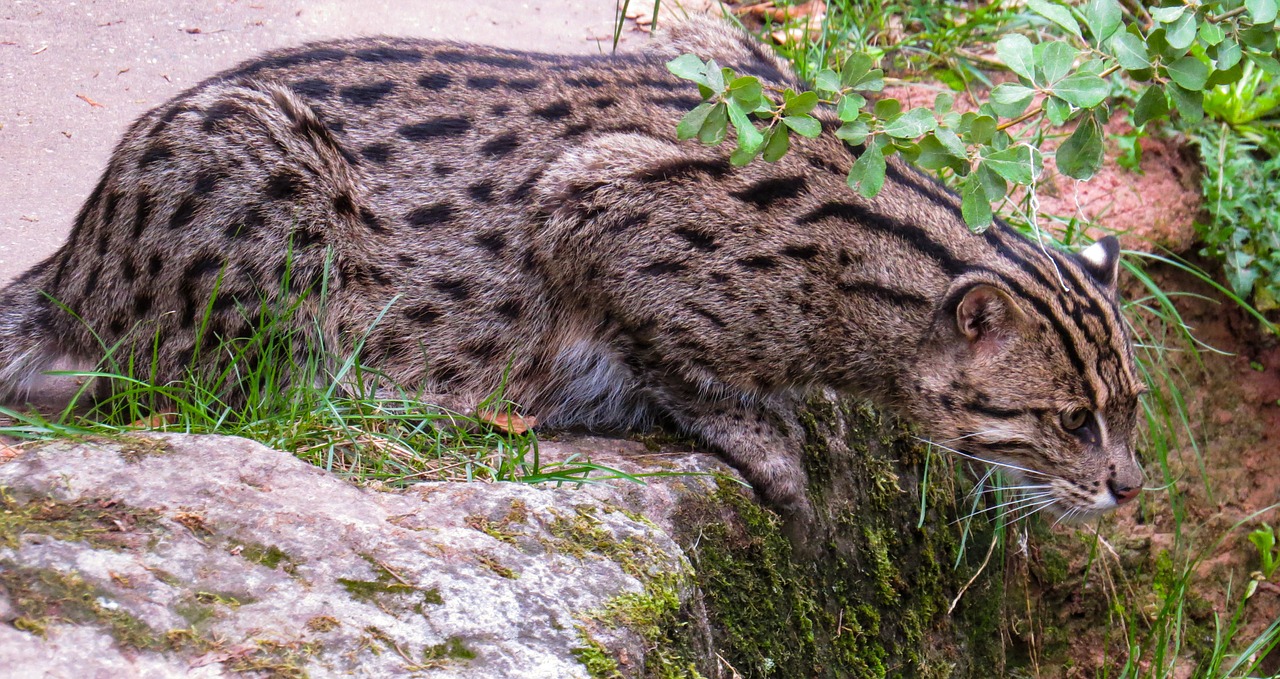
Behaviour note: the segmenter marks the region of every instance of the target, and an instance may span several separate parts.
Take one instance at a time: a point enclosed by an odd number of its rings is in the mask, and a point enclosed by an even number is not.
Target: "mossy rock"
[[[724,662],[743,677],[989,677],[1003,672],[1007,649],[1001,649],[1000,615],[1003,592],[997,567],[979,571],[993,529],[983,521],[970,522],[968,540],[962,540],[964,525],[953,523],[961,510],[951,463],[935,456],[922,508],[921,487],[930,453],[902,424],[854,401],[833,402],[814,400],[802,411],[811,496],[818,518],[814,541],[793,546],[778,516],[761,506],[742,487],[724,480],[713,495],[688,499],[678,515],[677,534],[693,565],[695,582],[703,595],[714,643]],[[725,666],[699,668],[707,676],[724,676]]]

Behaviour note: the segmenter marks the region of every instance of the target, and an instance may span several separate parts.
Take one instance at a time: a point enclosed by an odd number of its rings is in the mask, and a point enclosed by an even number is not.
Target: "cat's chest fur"
[[[262,302],[301,305],[297,329],[340,356],[354,352],[397,384],[473,404],[502,384],[505,395],[551,423],[628,427],[659,413],[727,454],[766,495],[784,506],[802,504],[803,473],[789,398],[825,388],[868,396],[1001,459],[1014,459],[1063,478],[1063,496],[1101,507],[1117,463],[1130,466],[1136,372],[1114,297],[1115,247],[1082,258],[1035,246],[1000,224],[980,236],[964,227],[957,197],[895,160],[882,193],[869,202],[848,190],[844,177],[857,153],[830,136],[802,141],[781,162],[732,167],[725,149],[675,141],[675,122],[699,101],[695,88],[668,73],[663,62],[678,51],[697,51],[776,87],[797,86],[794,74],[750,39],[727,29],[694,25],[657,54],[619,57],[556,57],[429,41],[370,39],[317,44],[271,54],[214,77],[140,119],[129,129],[64,248],[6,290],[14,328],[35,329],[0,357],[4,380],[63,354],[93,360],[101,355],[99,339],[156,356],[157,381],[179,378],[193,360],[217,367],[218,342],[257,331],[252,311]],[[1097,417],[1096,436],[1060,432],[1059,413],[1084,410]],[[55,313],[45,293],[79,314]],[[829,112],[818,113],[827,128],[838,124]]]

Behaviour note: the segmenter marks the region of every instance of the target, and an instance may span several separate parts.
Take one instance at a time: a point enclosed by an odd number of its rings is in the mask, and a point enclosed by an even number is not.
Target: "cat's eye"
[[[1077,432],[1089,422],[1091,418],[1091,412],[1085,409],[1074,409],[1062,413],[1060,420],[1063,428],[1069,432]]]

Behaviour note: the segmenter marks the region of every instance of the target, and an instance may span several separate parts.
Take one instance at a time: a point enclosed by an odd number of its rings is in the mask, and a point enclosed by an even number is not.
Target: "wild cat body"
[[[216,368],[219,340],[253,333],[260,301],[302,307],[293,322],[315,342],[344,355],[363,340],[362,360],[409,389],[448,394],[455,403],[474,403],[508,374],[505,395],[548,424],[627,428],[660,414],[724,453],[766,497],[782,508],[803,508],[805,480],[792,404],[802,395],[825,389],[871,397],[924,425],[931,436],[967,453],[1021,467],[1052,491],[1061,511],[1101,512],[1132,496],[1142,478],[1133,454],[1139,380],[1115,295],[1118,248],[1109,239],[1076,256],[1040,248],[1001,224],[975,235],[964,225],[957,197],[895,159],[881,195],[866,201],[849,190],[844,179],[857,153],[831,136],[796,142],[782,161],[731,167],[725,149],[675,141],[675,123],[699,101],[694,88],[666,71],[666,60],[689,51],[781,87],[800,85],[789,68],[745,35],[711,22],[691,22],[644,55],[586,57],[549,56],[443,42],[377,38],[321,43],[270,53],[206,81],[136,120],[120,143],[64,246],[5,289],[0,300],[0,393],[21,398],[58,361],[98,362],[105,342],[157,357],[157,382],[179,378],[193,361]]]

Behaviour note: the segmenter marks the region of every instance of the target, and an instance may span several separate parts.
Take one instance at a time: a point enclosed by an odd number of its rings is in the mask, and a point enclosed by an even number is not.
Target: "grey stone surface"
[[[613,0],[417,0],[409,3],[384,0],[89,0],[7,0],[0,9],[0,285],[54,251],[68,235],[75,214],[105,166],[110,152],[129,123],[138,115],[209,76],[265,50],[315,39],[381,34],[452,39],[549,52],[587,53],[608,48],[598,40],[612,35]]]
[[[402,492],[362,489],[285,454],[242,439],[213,436],[152,435],[115,442],[57,442],[28,450],[0,468],[0,669],[0,675],[43,677],[212,677],[255,671],[312,676],[587,677],[578,655],[591,637],[636,672],[645,664],[646,640],[607,613],[620,596],[642,596],[654,582],[673,589],[688,604],[688,560],[667,532],[681,495],[715,487],[706,477],[681,477],[647,485],[620,483],[558,488],[507,483],[425,483]],[[543,443],[544,454],[554,458],[593,448],[595,462],[641,469],[725,470],[714,458],[695,454],[646,459],[639,444],[598,439]]]

